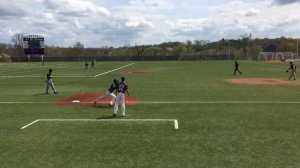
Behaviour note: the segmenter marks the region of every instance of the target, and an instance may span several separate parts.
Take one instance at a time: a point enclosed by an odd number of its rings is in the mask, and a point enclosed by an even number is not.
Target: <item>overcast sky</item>
[[[252,33],[253,37],[270,38],[283,36],[290,37],[300,37],[300,0],[1,0],[0,7],[0,43],[10,43],[13,35],[17,33],[23,33],[26,35],[34,34],[44,36],[46,45],[55,45],[68,47],[79,41],[87,47],[93,47],[112,46],[117,47],[126,45],[157,44],[169,41],[204,40],[214,41],[223,38],[229,38],[234,39],[239,38],[243,34],[247,34]]]

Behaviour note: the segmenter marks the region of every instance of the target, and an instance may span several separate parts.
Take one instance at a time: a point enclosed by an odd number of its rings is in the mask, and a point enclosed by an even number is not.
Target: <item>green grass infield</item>
[[[270,63],[250,61],[239,61],[242,74],[233,75],[234,61],[196,61],[144,62],[95,62],[94,69],[84,70],[84,62],[46,62],[46,66],[39,63],[0,63],[0,168],[54,168],[58,167],[71,168],[100,168],[149,167],[160,168],[172,167],[243,168],[300,168],[300,81],[288,81],[289,74],[285,72],[289,67],[288,63]],[[126,117],[121,117],[121,106],[116,118],[112,118],[113,109],[105,102],[98,106],[92,106],[94,98],[106,91],[114,79],[120,80],[121,76],[125,77],[130,93],[130,97],[126,97],[128,104],[126,108]],[[55,94],[49,89],[50,94],[45,94],[46,84],[46,75],[49,68],[53,68],[53,81],[59,94]],[[74,95],[92,95],[95,97],[74,97]],[[232,83],[231,80],[239,80],[243,83]],[[71,101],[66,103],[58,104],[63,101]]]

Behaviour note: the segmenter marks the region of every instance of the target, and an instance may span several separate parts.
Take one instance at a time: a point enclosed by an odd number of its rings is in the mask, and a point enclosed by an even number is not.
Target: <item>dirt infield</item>
[[[151,71],[140,71],[138,72],[124,72],[121,74],[126,75],[141,75],[150,74],[154,74],[157,72]]]
[[[238,84],[253,85],[280,85],[291,84],[295,84],[295,81],[284,80],[282,79],[266,78],[233,78],[231,79],[227,79],[226,81],[230,83]]]
[[[103,94],[90,93],[92,94],[76,94],[68,97],[55,103],[57,105],[75,105],[88,106],[93,105],[94,100],[101,96]],[[104,107],[109,106],[109,103],[111,99],[110,97],[107,97],[99,103],[97,103],[97,107],[98,106]],[[131,96],[130,97],[126,97],[126,105],[136,105],[137,101],[135,97]]]

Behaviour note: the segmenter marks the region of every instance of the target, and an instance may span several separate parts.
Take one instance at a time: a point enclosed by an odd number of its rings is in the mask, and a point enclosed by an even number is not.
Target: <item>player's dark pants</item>
[[[234,73],[235,76],[237,71],[238,72],[240,73],[238,74],[242,74],[241,70],[240,72],[238,68],[235,68]]]

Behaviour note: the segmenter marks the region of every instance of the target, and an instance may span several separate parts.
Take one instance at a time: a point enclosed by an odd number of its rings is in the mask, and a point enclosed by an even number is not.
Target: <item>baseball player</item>
[[[88,68],[88,64],[86,60],[85,67],[86,71]]]
[[[49,94],[48,89],[49,91],[49,87],[50,85],[53,90],[56,95],[58,93],[55,88],[54,85],[52,78],[52,69],[49,69],[48,73],[47,73],[46,88],[46,94]]]
[[[293,77],[293,80],[296,80],[296,65],[292,62],[290,62],[290,68],[285,72],[289,72],[289,70],[291,70],[291,74],[289,78],[287,79],[291,80]]]
[[[109,96],[113,98],[112,99],[109,104],[110,105],[112,106],[115,102],[116,98],[116,97],[113,93],[116,89],[117,91],[118,85],[118,80],[114,79],[112,84],[111,84],[109,89],[104,93],[106,94],[104,94],[98,98],[94,101],[94,105],[95,105],[100,101],[104,99]]]
[[[241,74],[243,73],[239,70],[239,64],[236,60],[235,63],[234,75],[236,75],[236,72],[240,72],[238,73]]]
[[[114,107],[114,109],[113,116],[115,117],[117,113],[118,109],[118,107],[121,103],[122,111],[122,115],[124,118],[126,114],[125,111],[125,94],[126,92],[129,97],[129,92],[128,87],[125,82],[125,78],[123,77],[121,77],[121,82],[119,83],[117,92],[118,92],[116,100]]]
[[[93,70],[95,64],[93,60],[91,64],[91,68],[89,69]]]

